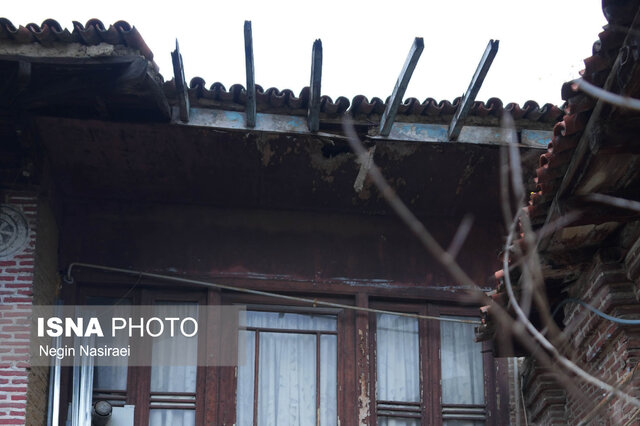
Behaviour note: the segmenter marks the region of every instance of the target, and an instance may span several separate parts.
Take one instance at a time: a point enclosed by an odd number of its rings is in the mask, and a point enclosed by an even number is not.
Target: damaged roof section
[[[186,124],[189,111],[175,112],[182,105],[189,105],[195,116],[202,118],[196,125],[215,128],[236,129],[236,125],[229,127],[224,120],[217,122],[215,111],[229,111],[243,114],[247,107],[247,90],[241,85],[233,85],[228,90],[218,82],[208,88],[203,78],[193,78],[187,88],[177,90],[184,80],[183,72],[178,83],[175,78],[165,83],[153,59],[153,54],[135,27],[122,20],[108,26],[96,19],[89,20],[85,25],[75,21],[72,30],[66,29],[53,19],[46,20],[40,25],[32,24],[16,26],[6,18],[0,18],[0,73],[12,88],[17,86],[22,98],[48,97],[43,102],[33,101],[23,103],[20,108],[47,115],[140,122],[150,119],[178,124]],[[513,115],[519,129],[533,132],[520,134],[523,145],[541,148],[551,138],[550,127],[561,118],[562,111],[551,103],[541,106],[530,100],[522,106],[514,103],[505,104],[495,97],[485,102],[473,101],[465,120],[460,142],[500,144],[500,118],[505,111]],[[446,142],[450,139],[441,135],[463,102],[461,97],[452,102],[409,98],[399,104],[392,134],[382,138],[423,142]],[[348,114],[354,119],[360,134],[366,137],[375,136],[376,129],[391,101],[359,95],[350,100],[342,96],[334,100],[327,96],[320,96],[317,108],[319,116],[319,132],[330,135],[342,135],[342,117]],[[264,89],[256,83],[255,104],[257,114],[271,114],[262,121],[291,121],[291,117],[307,117],[309,109],[310,90],[307,86],[296,96],[292,90]],[[64,98],[66,105],[77,105],[69,115],[55,100]],[[271,128],[263,126],[262,131],[290,132],[290,127]],[[9,104],[18,97],[12,91],[4,102]],[[491,127],[493,132],[477,131],[473,127]],[[25,63],[33,66],[26,70]]]
[[[7,42],[14,44],[27,46],[37,43],[45,47],[53,47],[68,44],[78,44],[86,46],[96,46],[102,44],[106,44],[114,46],[124,46],[137,51],[149,61],[153,62],[153,54],[136,28],[125,21],[119,21],[107,28],[99,19],[91,19],[84,25],[76,21],[73,22],[74,27],[72,31],[62,27],[56,20],[50,19],[45,20],[41,25],[31,23],[27,25],[15,27],[12,22],[5,18],[0,18],[0,46]],[[158,67],[154,64],[156,71]]]
[[[388,214],[387,205],[367,180],[360,182],[361,191],[354,191],[354,182],[360,169],[345,139],[341,121],[346,114],[355,118],[356,131],[369,147],[378,145],[374,158],[398,192],[418,214],[430,216],[462,216],[469,212],[488,218],[498,212],[499,202],[491,188],[497,183],[499,148],[503,140],[499,124],[501,114],[506,110],[516,118],[523,154],[532,152],[525,164],[525,173],[532,173],[531,161],[550,138],[552,126],[561,117],[561,111],[550,103],[541,107],[531,100],[522,106],[493,98],[486,102],[473,102],[457,142],[448,138],[448,127],[462,100],[436,102],[430,98],[422,102],[412,98],[400,102],[389,137],[376,133],[391,100],[358,96],[353,99],[318,97],[319,128],[313,132],[308,126],[310,88],[304,88],[297,97],[291,90],[266,89],[256,85],[256,127],[246,126],[247,92],[240,84],[227,89],[218,82],[207,88],[203,79],[196,78],[180,90],[175,89],[184,82],[184,73],[177,73],[180,78],[165,82],[153,62],[153,54],[135,28],[122,20],[108,27],[96,19],[65,30],[54,20],[17,27],[5,19],[0,20],[0,95],[0,125],[7,134],[18,135],[21,130],[16,115],[28,117],[57,174],[63,177],[59,187],[67,196],[88,196],[99,191],[108,198],[131,199],[147,198],[167,201],[243,207],[322,210],[376,214]],[[174,57],[180,59],[178,45]],[[176,66],[183,71],[181,59]]]
[[[629,244],[620,241],[634,239],[638,232],[639,212],[610,202],[611,197],[636,201],[640,192],[640,152],[637,141],[639,111],[609,104],[588,95],[579,89],[581,80],[604,90],[627,97],[636,98],[640,97],[640,73],[637,47],[640,43],[640,14],[637,1],[619,2],[604,0],[603,11],[608,23],[593,46],[592,55],[584,60],[585,68],[581,71],[579,80],[565,83],[562,87],[562,96],[566,101],[564,118],[554,126],[552,139],[545,153],[540,156],[534,184],[536,189],[531,193],[526,211],[535,230],[545,227],[554,230],[541,238],[538,246],[547,295],[552,305],[568,294],[573,283],[592,263],[597,250],[602,247],[622,245],[628,249]],[[496,272],[498,290],[492,294],[493,299],[508,307],[503,270]],[[477,331],[481,340],[493,338],[496,329],[488,315],[489,309],[483,309],[486,324]],[[573,215],[569,223],[557,229],[554,225]],[[512,274],[518,276],[518,267]]]
[[[548,128],[562,118],[562,110],[548,102],[541,107],[534,101],[528,101],[522,106],[516,103],[505,104],[499,98],[490,98],[487,102],[475,101],[472,106],[469,115],[471,123],[483,122],[497,125],[502,114],[506,111],[522,124],[527,124],[531,128]],[[246,103],[246,90],[242,85],[236,84],[227,89],[219,82],[214,83],[207,89],[205,79],[196,77],[191,80],[189,87],[189,96],[194,106],[242,111]],[[461,97],[451,100],[438,101],[432,98],[428,98],[421,102],[415,98],[407,98],[400,104],[398,112],[399,121],[414,122],[448,123],[460,104]],[[338,97],[335,101],[328,96],[321,96],[321,112],[328,118],[337,118],[346,112],[357,120],[378,120],[383,113],[389,100],[384,101],[376,96],[370,100],[361,94],[350,100],[345,97]],[[266,112],[304,116],[308,107],[309,97],[309,87],[305,87],[297,96],[289,89],[280,90],[276,88],[263,89],[260,85],[256,85],[256,93],[258,112]],[[176,91],[173,80],[166,83],[165,87],[168,93]]]

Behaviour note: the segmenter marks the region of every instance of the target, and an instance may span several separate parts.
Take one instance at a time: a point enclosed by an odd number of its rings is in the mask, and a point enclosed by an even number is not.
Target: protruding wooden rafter
[[[185,78],[184,67],[182,57],[179,48],[178,40],[176,39],[176,49],[171,53],[174,73],[174,80],[178,101],[180,117],[180,121],[189,122],[189,115],[190,105],[187,86]]]
[[[461,101],[450,124],[448,132],[448,139],[455,142],[459,136],[466,117],[469,112],[482,85],[485,78],[498,51],[499,45],[499,40],[490,40],[487,46],[468,88]]]
[[[309,131],[312,132],[317,132],[319,129],[319,117],[320,109],[321,87],[323,53],[323,51],[321,39],[317,39],[313,44],[310,83],[310,94],[307,114]]]
[[[387,136],[389,135],[399,107],[412,75],[421,54],[424,48],[424,43],[422,38],[416,37],[410,50],[404,65],[393,90],[391,97],[384,112],[380,122],[379,133],[382,136]]]
[[[254,128],[256,124],[256,93],[255,82],[254,65],[253,46],[251,21],[245,21],[244,26],[245,59],[246,71],[246,126],[250,128]]]

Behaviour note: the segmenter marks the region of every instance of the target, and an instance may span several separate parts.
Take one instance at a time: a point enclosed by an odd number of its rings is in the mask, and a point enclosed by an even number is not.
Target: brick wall
[[[528,424],[539,425],[568,425],[566,407],[567,397],[564,388],[558,385],[553,374],[545,368],[541,367],[535,359],[531,358],[527,358],[523,363],[522,368],[522,374],[524,401],[527,408],[526,416]]]
[[[565,308],[564,332],[568,339],[565,353],[585,370],[609,383],[620,387],[636,397],[640,396],[640,370],[634,377],[631,373],[640,361],[640,326],[620,325],[604,319],[576,304],[567,304]],[[589,424],[606,425],[638,424],[640,417],[636,417],[635,424],[631,417],[638,415],[635,408],[615,397],[607,397],[602,390],[577,379],[573,379],[579,390],[577,394],[567,392],[555,382],[553,375],[538,366],[534,360],[528,358],[525,369],[525,391],[529,420],[535,424],[563,424],[574,425],[585,419]],[[569,289],[569,296],[582,300],[609,315],[626,318],[640,318],[638,307],[638,275],[631,266],[640,263],[634,256],[639,256],[640,250],[630,250],[625,257],[620,249],[601,249],[594,258],[593,264]]]
[[[640,348],[637,344],[640,333],[640,327],[615,324],[596,315],[577,305],[567,305],[565,309],[565,331],[576,354],[576,360],[588,371],[612,384],[622,385],[622,381],[637,364]],[[602,249],[597,253],[593,266],[570,291],[571,296],[578,298],[612,316],[629,318],[629,314],[638,314],[634,283],[627,278],[627,272],[618,250]],[[603,424],[625,424],[631,416],[632,407],[615,398],[605,404],[597,415],[591,414],[594,407],[576,398],[570,398],[567,407],[569,418],[578,420],[587,417]],[[580,383],[580,391],[587,401],[602,402],[602,390],[592,386]],[[633,392],[634,385],[638,391],[637,381],[627,390]]]
[[[25,242],[18,251],[3,254],[0,258],[0,346],[0,425],[41,425],[46,424],[48,383],[48,367],[31,367],[29,361],[30,353],[33,349],[34,341],[31,337],[31,305],[36,304],[53,304],[58,286],[57,259],[57,231],[51,210],[46,202],[39,202],[35,193],[14,192],[3,194],[0,204],[14,213],[19,212],[26,220],[28,231]]]
[[[0,333],[3,343],[0,347],[0,425],[26,425],[27,388],[29,376],[30,324],[31,307],[33,299],[33,277],[34,273],[37,213],[36,197],[32,194],[22,194],[14,193],[4,195],[3,205],[21,212],[28,223],[28,238],[23,249],[13,254],[3,256],[0,262]]]
[[[37,235],[35,257],[35,265],[33,279],[33,305],[51,305],[55,303],[58,291],[60,277],[58,271],[58,232],[52,209],[46,199],[40,197],[38,201],[37,224]],[[49,367],[32,366],[28,379],[26,425],[45,425],[47,417],[48,400],[42,396],[48,394],[49,378]],[[50,340],[40,342],[32,336],[31,341],[31,352],[36,351],[39,343],[48,344]]]

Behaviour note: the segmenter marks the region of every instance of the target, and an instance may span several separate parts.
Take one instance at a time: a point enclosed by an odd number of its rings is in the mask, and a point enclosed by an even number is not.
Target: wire
[[[126,269],[84,263],[74,262],[69,265],[65,279],[68,282],[73,282],[72,271],[73,267],[79,267],[133,275],[137,275],[139,279],[143,277],[187,283],[197,285],[204,287],[221,289],[276,298],[287,300],[311,304],[313,306],[324,306],[364,312],[388,314],[419,319],[423,319],[479,325],[483,324],[477,320],[466,320],[455,318],[442,317],[407,313],[355,306],[313,299],[299,297],[239,287],[184,278],[167,275],[150,273]]]
[[[615,323],[627,325],[640,325],[640,319],[635,320],[618,318],[604,313],[596,308],[586,303],[581,300],[573,298],[567,298],[560,302],[560,303],[554,310],[552,315],[554,318],[560,308],[567,304],[572,303],[578,304],[582,306],[591,311],[597,315],[605,319]]]

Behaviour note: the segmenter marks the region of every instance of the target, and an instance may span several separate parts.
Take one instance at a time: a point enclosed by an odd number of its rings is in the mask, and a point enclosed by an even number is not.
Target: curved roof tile
[[[52,19],[47,19],[40,25],[33,23],[23,26],[15,27],[11,21],[5,18],[0,18],[0,40],[8,39],[18,43],[38,43],[47,46],[57,42],[68,43],[79,43],[85,45],[96,45],[103,42],[115,45],[124,45],[139,51],[148,61],[153,61],[153,54],[136,28],[125,21],[119,21],[107,28],[99,19],[91,19],[84,25],[76,21],[73,22],[73,30],[64,29],[58,22]]]
[[[470,115],[478,117],[500,117],[504,111],[508,111],[517,119],[523,119],[545,123],[554,123],[559,121],[563,114],[562,110],[553,104],[547,103],[541,107],[534,101],[528,101],[522,106],[515,103],[510,103],[505,106],[499,98],[490,98],[487,102],[475,101],[470,110]],[[356,95],[350,100],[344,97],[339,97],[334,101],[331,97],[324,95],[321,99],[321,112],[331,115],[347,112],[354,116],[367,117],[374,115],[381,116],[385,109],[388,98],[384,102],[381,98],[373,97],[370,101],[365,95]],[[280,90],[276,88],[263,89],[260,85],[256,85],[256,103],[259,111],[278,110],[298,110],[302,112],[308,107],[309,95],[309,87],[304,87],[298,95],[289,89]],[[246,89],[241,84],[235,84],[227,90],[222,83],[216,82],[207,88],[206,81],[200,77],[193,77],[189,84],[189,90],[193,98],[216,101],[234,109],[242,108],[246,101]],[[439,102],[432,98],[428,98],[421,102],[415,98],[407,98],[399,107],[397,115],[435,117],[453,115],[462,99],[458,97],[452,101],[444,100]],[[170,88],[174,89],[174,81],[167,81]]]

